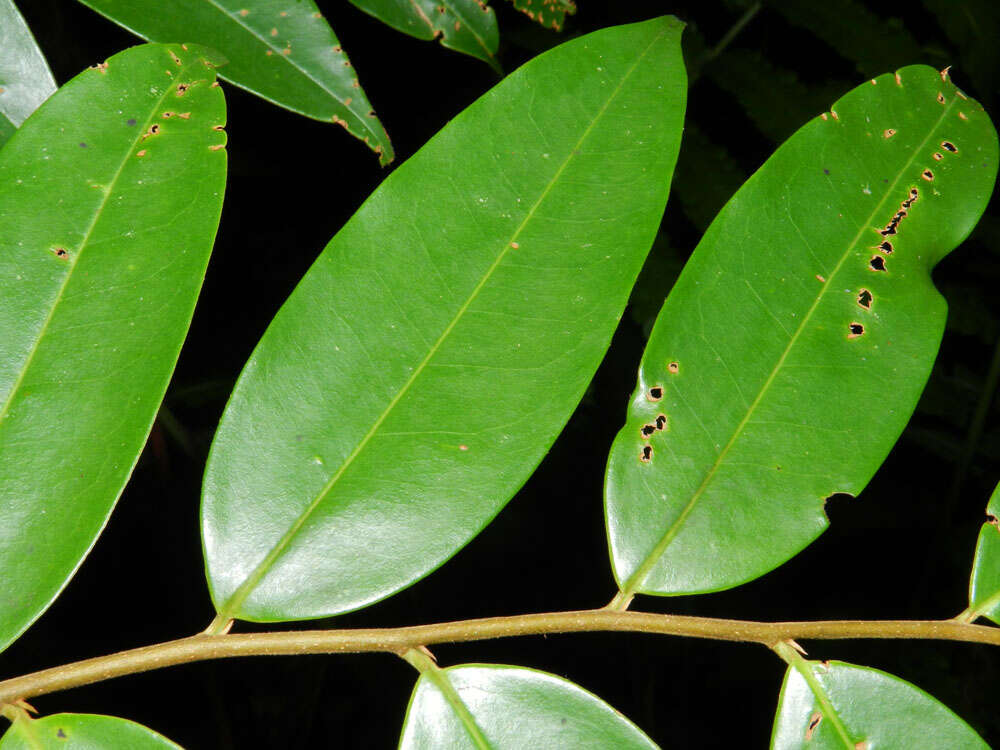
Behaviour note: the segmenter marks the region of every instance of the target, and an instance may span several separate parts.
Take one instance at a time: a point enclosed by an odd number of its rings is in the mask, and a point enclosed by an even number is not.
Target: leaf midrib
[[[529,210],[523,220],[503,246],[496,258],[449,323],[408,379],[379,415],[367,433],[288,530],[269,551],[265,557],[219,609],[220,618],[229,619],[235,617],[243,603],[270,570],[272,566],[285,550],[308,519],[376,433],[382,424],[424,370],[512,248],[521,233],[534,216],[537,210],[579,151],[581,146],[617,96],[626,82],[652,48],[671,29],[664,29],[658,33],[624,75],[590,123]]]
[[[716,473],[730,450],[737,441],[782,368],[787,358],[827,292],[832,286],[843,265],[856,251],[863,235],[893,196],[900,182],[958,100],[954,94],[951,100],[923,140],[915,149],[892,183],[886,190],[885,195],[860,227],[854,239],[848,246],[807,312],[802,319],[774,367],[741,421],[737,426],[728,442],[718,455],[699,486],[674,522],[670,526],[650,553],[627,580],[621,590],[623,601],[628,601],[628,597],[639,592],[646,578],[663,555],[684,524],[703,493],[711,483]]]
[[[294,60],[291,54],[285,55],[281,53],[281,47],[273,45],[269,39],[263,36],[214,0],[204,0],[210,5],[277,54],[279,57],[343,106],[364,129],[375,138],[378,143],[382,144],[384,140],[381,135],[345,103],[345,99],[316,78]],[[220,73],[220,76],[240,87],[250,89],[248,85],[238,83]]]
[[[177,84],[172,84],[166,88],[164,92],[150,109],[150,113],[125,153],[110,181],[72,258],[71,263],[62,281],[28,355],[0,411],[0,427],[7,416],[27,373],[30,369],[34,359],[61,302],[74,272],[111,197],[126,165],[132,157],[136,147],[148,131],[160,107],[169,94],[175,90]],[[181,70],[185,71],[197,64],[189,61]]]

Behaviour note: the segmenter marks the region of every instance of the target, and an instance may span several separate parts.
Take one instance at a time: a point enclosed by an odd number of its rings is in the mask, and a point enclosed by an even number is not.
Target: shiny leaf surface
[[[130,474],[151,427],[191,318],[219,219],[226,174],[224,99],[203,48],[144,44],[121,53],[73,78],[30,117],[0,152],[0,362],[0,649],[6,646],[49,605],[93,545]]]
[[[24,20],[11,0],[0,0],[0,144],[6,141],[17,127],[47,98],[56,90],[55,83],[44,58]]]
[[[970,611],[973,615],[970,620],[980,616],[987,617],[1000,625],[1000,485],[998,485],[989,501],[986,511],[987,519],[981,528],[976,549],[970,586]]]
[[[910,683],[879,670],[838,662],[815,662],[803,661],[798,669],[789,666],[781,691],[772,737],[771,750],[911,750],[915,748],[948,748],[952,750],[988,750],[988,746],[963,720],[934,698]]]
[[[179,750],[179,746],[157,733],[137,723],[120,718],[102,715],[62,713],[37,719],[18,718],[0,740],[0,750]]]
[[[624,593],[684,594],[724,589],[758,577],[796,554],[826,529],[825,499],[834,493],[858,494],[888,454],[914,408],[936,355],[945,322],[946,303],[930,282],[931,268],[970,233],[992,192],[997,166],[997,136],[986,113],[934,69],[915,65],[862,84],[794,134],[736,194],[713,221],[663,306],[644,354],[625,425],[612,446],[606,477],[606,515],[615,575]]]
[[[678,148],[685,98],[679,22],[667,18],[604,30],[570,42],[529,62],[464,111],[388,179],[335,237],[276,316],[240,377],[214,440],[203,487],[202,528],[211,596],[222,616],[267,621],[325,616],[362,607],[414,582],[450,557],[489,522],[530,475],[578,403],[609,343],[661,217]]]
[[[401,32],[426,40],[439,39],[442,45],[485,61],[499,72],[496,56],[499,38],[495,14],[484,0],[350,0],[355,6]]]
[[[497,665],[464,665],[437,671],[433,680],[426,674],[419,679],[410,700],[399,746],[401,750],[457,750],[461,748],[500,750],[521,750],[525,748],[553,748],[637,750],[650,750],[657,747],[641,730],[599,698],[569,681],[547,673],[518,667]]]
[[[220,77],[278,105],[312,118],[340,124],[375,151],[382,165],[393,160],[393,150],[386,132],[376,116],[338,39],[312,0],[169,0],[79,0],[86,5],[141,37],[156,42],[195,42],[217,50],[228,60]]]

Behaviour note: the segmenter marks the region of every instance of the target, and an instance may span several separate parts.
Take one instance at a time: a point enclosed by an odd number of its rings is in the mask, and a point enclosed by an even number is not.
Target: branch
[[[771,647],[785,640],[832,639],[920,639],[960,641],[1000,646],[1000,629],[954,621],[864,621],[758,622],[600,609],[498,617],[398,628],[328,630],[216,635],[201,634],[68,664],[0,682],[0,707],[41,695],[127,675],[195,661],[255,655],[291,655],[321,653],[387,652],[401,655],[411,649],[429,645],[538,634],[607,631],[634,632],[755,643]]]

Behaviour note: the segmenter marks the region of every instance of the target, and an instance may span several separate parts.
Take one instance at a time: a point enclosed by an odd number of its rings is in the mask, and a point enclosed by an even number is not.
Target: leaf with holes
[[[46,99],[55,91],[56,86],[45,60],[24,20],[11,0],[0,0],[0,146],[6,141],[17,127]]]
[[[34,113],[0,151],[0,362],[0,598],[0,649],[6,646],[47,608],[94,544],[132,470],[151,427],[191,318],[219,219],[225,182],[225,105],[207,49],[144,44],[121,53],[73,78]]]
[[[997,167],[997,136],[987,115],[943,76],[926,66],[915,66],[864,83],[795,133],[729,201],[704,235],[661,310],[645,352],[625,425],[613,443],[606,475],[606,516],[614,571],[625,601],[633,593],[680,594],[721,590],[758,577],[796,554],[826,529],[825,499],[836,493],[858,494],[881,464],[912,413],[936,355],[945,322],[946,304],[931,282],[930,269],[970,233],[991,194]]]
[[[0,750],[62,750],[69,748],[84,750],[107,748],[127,748],[131,750],[180,750],[180,746],[157,733],[137,723],[125,719],[103,715],[62,713],[34,719],[23,715],[17,718],[0,740]]]
[[[540,24],[558,31],[563,29],[566,15],[575,15],[577,8],[573,0],[511,0],[514,7],[525,14],[530,18]]]
[[[397,30],[423,40],[439,38],[442,45],[485,61],[500,73],[496,55],[499,40],[496,19],[493,11],[484,0],[350,0],[355,6]]]
[[[970,584],[970,605],[968,611],[968,622],[983,616],[1000,625],[1000,485],[998,485],[989,501],[986,511],[987,520],[982,526],[978,539]]]
[[[399,746],[400,750],[449,750],[462,747],[473,747],[494,750],[520,750],[527,747],[552,748],[612,748],[623,750],[655,750],[657,746],[629,720],[599,698],[571,682],[545,672],[505,665],[463,665],[426,673],[420,677],[410,698]]]
[[[880,748],[907,750],[911,748],[947,748],[951,750],[988,750],[988,746],[963,720],[934,698],[910,683],[882,671],[840,662],[816,662],[802,660],[797,667],[789,666],[782,686],[772,735],[771,750],[873,750]]]
[[[393,161],[394,153],[387,134],[377,118],[339,41],[313,0],[202,0],[138,0],[123,3],[117,0],[79,0],[84,4],[141,37],[156,42],[195,42],[217,50],[228,59],[221,78],[284,108],[315,119],[339,124],[370,147],[383,165]]]
[[[320,617],[363,607],[415,582],[453,555],[495,516],[536,467],[582,396],[609,343],[662,215],[680,138],[685,98],[679,21],[663,18],[584,36],[535,58],[472,104],[386,180],[327,247],[277,315],[243,371],[214,439],[203,486],[202,531],[211,594],[221,616],[266,621]]]

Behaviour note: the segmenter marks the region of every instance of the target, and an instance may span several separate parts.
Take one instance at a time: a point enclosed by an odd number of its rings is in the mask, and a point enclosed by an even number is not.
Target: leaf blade
[[[801,665],[806,674],[789,665],[781,690],[771,741],[771,750],[852,750],[870,747],[902,748],[917,747],[943,747],[982,750],[989,747],[961,718],[931,696],[910,683],[882,671],[841,662],[805,662]]]
[[[510,0],[514,8],[523,13],[542,26],[549,27],[556,31],[562,31],[565,23],[565,16],[576,14],[577,8],[574,0]]]
[[[625,426],[611,448],[605,486],[606,517],[614,572],[623,593],[679,594],[713,591],[747,582],[789,559],[826,529],[825,498],[840,491],[856,495],[881,463],[913,409],[928,374],[943,330],[946,306],[930,282],[928,270],[970,232],[991,193],[997,163],[995,131],[982,109],[929,67],[914,66],[854,89],[834,106],[832,114],[816,118],[787,141],[729,202],[709,229],[665,303],[644,355]],[[664,429],[645,430],[662,415]]]
[[[116,717],[103,715],[62,713],[35,719],[25,716],[17,719],[0,740],[0,750],[61,750],[67,747],[92,748],[128,748],[132,750],[180,750],[180,746],[148,728],[132,721]]]
[[[44,58],[23,18],[11,0],[0,0],[0,144],[7,140],[12,132],[46,99],[56,90],[55,82]]]
[[[277,105],[311,118],[339,124],[374,151],[383,166],[393,161],[394,153],[386,131],[377,118],[335,33],[319,12],[314,0],[299,0],[292,4],[271,0],[179,0],[168,4],[153,2],[120,3],[113,0],[79,0],[84,4],[140,37],[155,42],[192,42],[216,49],[226,57],[227,63],[220,77]]]
[[[494,11],[482,0],[350,0],[356,7],[399,31],[423,40],[431,40],[438,38],[442,45],[484,61],[500,73],[500,69],[496,56],[499,40],[498,30]]]
[[[0,485],[0,511],[6,521],[0,535],[0,599],[0,648],[5,647],[46,609],[93,546],[133,468],[150,429],[191,318],[219,218],[225,175],[224,101],[202,49],[145,45],[126,51],[76,77],[32,115],[0,152],[0,278],[4,291],[0,303],[0,443],[4,480]]]
[[[978,538],[970,583],[969,601],[970,621],[983,616],[1000,625],[1000,519],[1000,484],[997,485],[990,499],[986,510],[987,520],[982,526]]]
[[[567,680],[544,672],[514,666],[477,664],[456,666],[437,671],[440,678],[450,683],[451,697],[424,675],[420,677],[412,693],[400,739],[400,750],[428,750],[474,746],[502,750],[529,747],[615,748],[651,750],[657,747],[642,731],[598,697]],[[468,715],[475,724],[473,740],[459,713]],[[465,705],[455,709],[455,699]]]
[[[388,596],[441,564],[491,520],[530,473],[569,416],[605,350],[658,224],[677,150],[684,98],[678,21],[658,19],[594,34],[550,52],[511,75],[462,114],[393,174],[332,241],[272,323],[238,383],[212,446],[203,491],[202,528],[210,589],[219,612],[245,619],[274,620],[315,617],[351,610]],[[318,572],[311,589],[298,575],[306,568]],[[520,111],[531,132],[502,113]]]

